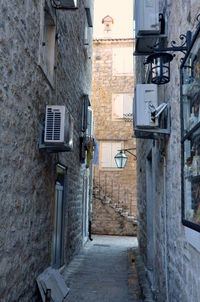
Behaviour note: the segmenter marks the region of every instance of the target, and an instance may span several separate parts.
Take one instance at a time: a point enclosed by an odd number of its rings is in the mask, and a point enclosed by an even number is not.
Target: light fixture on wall
[[[170,80],[170,63],[173,59],[173,55],[167,52],[181,52],[185,55],[189,49],[191,45],[191,41],[192,35],[191,31],[187,31],[186,35],[181,34],[179,38],[182,42],[183,43],[179,46],[178,47],[175,41],[171,41],[171,47],[166,47],[168,48],[163,47],[163,44],[161,38],[159,42],[159,43],[152,48],[152,54],[149,55],[146,60],[145,64],[149,64],[149,70],[150,74],[151,82],[159,85],[168,83]]]
[[[170,63],[173,59],[173,57],[171,54],[167,53],[164,53],[160,52],[162,53],[157,53],[149,55],[146,61],[147,65],[148,63],[149,65],[151,77],[151,82],[154,84],[159,84],[157,85],[169,83],[168,82],[170,81]]]
[[[120,152],[114,157],[117,167],[121,169],[124,168],[128,159],[128,158],[125,154],[125,152],[127,152],[136,158],[136,155],[129,151],[131,150],[135,150],[135,148],[128,148],[130,149],[125,149],[117,150]]]

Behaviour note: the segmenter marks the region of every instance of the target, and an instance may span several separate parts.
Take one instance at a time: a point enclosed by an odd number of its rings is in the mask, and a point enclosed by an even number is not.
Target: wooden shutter
[[[132,115],[133,105],[133,96],[128,94],[124,94],[123,97],[123,116],[124,118],[129,117],[133,116]]]
[[[120,151],[122,147],[122,143],[120,142],[112,142],[112,146],[111,157],[111,167],[113,168],[117,168],[114,158],[119,151],[119,149]]]
[[[101,160],[101,164],[103,168],[107,167],[111,167],[111,159],[112,147],[111,142],[102,142],[102,149]]]
[[[117,94],[113,95],[113,107],[112,112],[113,114],[113,118],[123,118],[123,94]]]

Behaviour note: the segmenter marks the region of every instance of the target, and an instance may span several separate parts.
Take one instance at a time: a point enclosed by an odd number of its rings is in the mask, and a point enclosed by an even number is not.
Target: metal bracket
[[[38,143],[39,150],[42,150],[48,153],[52,153],[65,152],[70,151],[69,148],[64,145],[58,145],[60,144],[52,145],[48,145],[44,144],[44,126],[41,122],[40,124],[39,137],[39,145]]]
[[[160,105],[156,110],[159,110],[157,118],[159,119],[159,127],[153,128],[142,128],[134,127],[134,133],[133,137],[135,138],[152,139],[158,140],[170,135],[171,131],[171,119],[170,108],[169,104],[166,103],[164,103]],[[162,107],[160,106],[163,105]]]

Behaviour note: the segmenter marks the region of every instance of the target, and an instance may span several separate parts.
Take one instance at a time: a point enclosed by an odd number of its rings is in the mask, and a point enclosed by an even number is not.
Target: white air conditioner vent
[[[53,0],[54,4],[59,8],[68,9],[77,8],[77,0]]]
[[[135,93],[134,108],[133,106],[134,114],[134,128],[151,128],[158,127],[158,120],[153,120],[152,118],[152,114],[151,114],[158,106],[158,98],[157,85],[153,84],[140,84],[136,85]]]
[[[65,113],[65,106],[47,106],[46,109],[45,129],[45,137],[44,141],[46,142],[53,143],[59,142],[62,143],[64,142],[64,131]],[[62,123],[62,127],[61,125]]]
[[[45,145],[51,147],[49,148],[57,149],[63,151],[69,151],[72,149],[73,145],[73,127],[74,125],[73,118],[69,112],[67,111],[65,106],[48,105],[47,107],[46,105],[45,127],[44,132],[44,143]]]

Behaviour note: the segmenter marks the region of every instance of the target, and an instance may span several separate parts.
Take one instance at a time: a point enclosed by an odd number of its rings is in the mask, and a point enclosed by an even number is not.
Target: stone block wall
[[[0,176],[0,295],[0,301],[39,301],[38,291],[36,285],[36,277],[47,267],[51,264],[52,243],[54,212],[54,191],[56,178],[55,165],[58,161],[68,167],[66,208],[65,219],[65,265],[82,246],[82,208],[83,174],[85,166],[80,164],[79,153],[79,139],[81,127],[81,110],[82,94],[91,94],[91,60],[86,58],[83,46],[85,17],[84,1],[79,1],[79,9],[74,11],[53,11],[54,15],[57,20],[57,32],[60,38],[56,54],[57,58],[55,70],[55,87],[51,86],[38,64],[39,49],[41,0],[34,1],[1,1],[0,18],[0,162],[1,169]],[[74,148],[72,152],[60,154],[48,154],[38,149],[39,137],[39,125],[47,104],[65,105],[74,117]]]
[[[137,207],[136,192],[137,188],[136,181],[136,163],[133,156],[127,153],[128,160],[125,168],[120,170],[115,168],[102,168],[101,164],[102,146],[102,141],[124,141],[124,148],[133,148],[137,146],[134,138],[133,140],[132,120],[119,119],[115,121],[112,117],[112,94],[122,93],[126,93],[134,95],[134,75],[123,75],[117,76],[112,74],[113,62],[113,58],[112,53],[115,48],[124,48],[129,47],[133,48],[133,39],[108,39],[94,40],[93,47],[93,67],[92,104],[94,113],[95,131],[95,137],[100,144],[99,166],[95,166],[94,175],[94,186],[101,188],[102,193],[111,197],[116,202],[124,202],[135,217],[137,216]],[[132,152],[135,153],[134,149]]]
[[[130,219],[122,214],[114,208],[104,201],[98,198],[94,198],[93,201],[93,212],[92,229],[92,233],[95,234],[100,235],[104,235],[129,236],[137,236],[137,222]]]
[[[194,241],[188,239],[186,235],[187,229],[181,222],[181,148],[180,119],[180,58],[184,55],[177,53],[175,58],[171,63],[171,81],[167,84],[163,86],[159,86],[159,97],[160,101],[167,101],[171,107],[171,133],[169,138],[161,141],[157,141],[137,139],[137,155],[138,159],[137,164],[138,190],[138,236],[140,249],[148,269],[149,267],[149,258],[153,255],[149,253],[148,247],[153,245],[154,251],[151,270],[148,271],[150,276],[153,269],[152,285],[158,302],[176,302],[180,301],[189,302],[194,302],[198,301],[200,296],[199,285],[200,280],[199,273],[200,251]],[[195,19],[200,10],[200,6],[199,1],[168,1],[160,1],[160,7],[164,6],[168,25],[168,38],[165,44],[169,46],[170,40],[176,40],[179,44],[179,36],[181,33],[185,34],[187,30],[195,31],[197,23]],[[147,187],[148,183],[147,168],[147,158],[152,151],[152,171],[153,195],[152,204],[153,210],[151,214],[153,225],[153,229],[152,242],[150,242],[148,224],[148,204]],[[143,67],[144,57],[138,57],[136,61],[136,79],[137,83],[144,83],[144,72]],[[196,232],[197,241],[200,241],[200,235]]]

